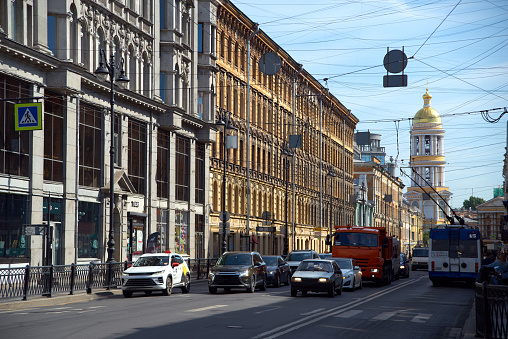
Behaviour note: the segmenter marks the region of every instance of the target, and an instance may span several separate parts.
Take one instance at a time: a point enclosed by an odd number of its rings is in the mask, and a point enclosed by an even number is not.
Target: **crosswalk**
[[[409,321],[415,323],[424,323],[428,321],[432,316],[432,314],[424,313],[418,313],[407,310],[400,310],[390,311],[372,314],[372,311],[358,310],[352,309],[336,315],[333,317],[338,318],[342,318],[346,319],[355,317],[364,319],[368,318],[372,321],[385,321],[390,320],[405,321]]]

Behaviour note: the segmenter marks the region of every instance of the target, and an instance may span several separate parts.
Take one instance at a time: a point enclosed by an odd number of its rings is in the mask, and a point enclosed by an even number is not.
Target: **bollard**
[[[25,269],[24,294],[22,301],[23,300],[27,301],[28,289],[30,277],[30,265],[27,265]]]
[[[50,298],[52,297],[52,293],[53,277],[53,273],[54,269],[53,265],[50,265],[49,270],[49,283],[47,297]]]
[[[76,267],[74,263],[71,263],[71,268],[70,285],[70,295],[73,295],[74,293],[75,276],[76,272]]]
[[[92,292],[93,274],[93,263],[90,263],[89,266],[89,270],[88,279],[87,288],[86,290],[87,294],[91,294]]]
[[[197,275],[197,279],[198,281],[201,277],[201,265],[200,261],[201,261],[199,257],[198,259],[198,266]]]

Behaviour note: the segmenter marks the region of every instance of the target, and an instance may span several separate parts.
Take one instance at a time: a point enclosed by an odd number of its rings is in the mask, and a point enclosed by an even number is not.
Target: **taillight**
[[[478,264],[476,261],[475,266],[475,271],[477,274],[478,270]]]
[[[431,263],[431,270],[434,271],[435,263],[433,260]]]

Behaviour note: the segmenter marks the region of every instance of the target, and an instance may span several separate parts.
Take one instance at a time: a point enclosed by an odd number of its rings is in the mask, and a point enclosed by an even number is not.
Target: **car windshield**
[[[301,261],[307,259],[312,259],[312,254],[308,252],[292,252],[287,256],[286,261]]]
[[[222,256],[217,263],[219,265],[231,265],[244,266],[251,265],[252,263],[251,256],[250,254],[242,253],[234,253],[230,254],[227,254]]]
[[[297,270],[298,271],[318,271],[333,272],[332,265],[332,264],[328,262],[312,261],[303,261],[299,266]]]
[[[277,257],[263,257],[264,262],[268,265],[266,266],[278,266],[278,264]]]
[[[145,257],[140,257],[133,265],[133,267],[156,266],[164,266],[169,264],[169,257],[167,256],[147,256]]]
[[[377,234],[364,233],[350,232],[340,232],[335,237],[335,246],[358,246],[377,247],[378,243]]]
[[[416,248],[414,249],[413,250],[413,257],[427,257],[429,256],[429,252],[428,248]]]
[[[347,259],[332,258],[335,260],[341,269],[352,269],[351,260]]]
[[[326,259],[331,257],[331,253],[321,253],[323,254],[319,254],[319,257],[322,259]]]

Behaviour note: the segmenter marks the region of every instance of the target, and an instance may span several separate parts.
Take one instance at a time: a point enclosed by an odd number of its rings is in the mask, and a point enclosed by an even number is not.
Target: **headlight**
[[[157,275],[162,274],[166,271],[162,270],[160,271],[154,272],[150,275]]]
[[[378,273],[379,270],[376,268],[372,269],[371,268],[371,272],[376,273]]]
[[[404,269],[405,268],[403,264],[402,266],[401,264],[400,269]]]
[[[329,282],[329,279],[325,278],[319,278],[318,282],[319,281],[321,283],[325,283]]]
[[[123,272],[123,275],[129,276],[129,273],[125,272]]]
[[[208,279],[212,279],[212,281],[215,275],[213,272],[209,272]]]
[[[348,278],[352,277],[352,274],[348,274],[344,277]]]
[[[270,275],[273,275],[274,273],[274,271],[268,271],[269,276]]]
[[[245,271],[239,272],[240,277],[246,276],[249,275],[249,271],[247,270]]]
[[[295,282],[301,282],[301,278],[297,277],[294,277],[292,280]]]

